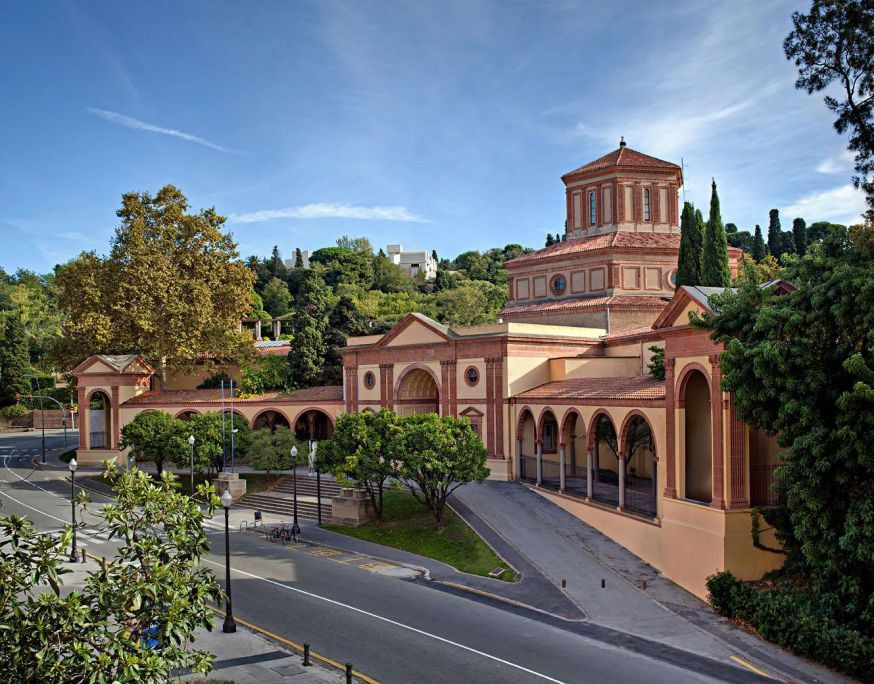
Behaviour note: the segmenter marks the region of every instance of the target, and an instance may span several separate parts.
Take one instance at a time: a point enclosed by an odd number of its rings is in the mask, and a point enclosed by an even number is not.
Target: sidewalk
[[[796,681],[848,681],[824,668],[794,656],[742,630],[714,614],[706,604],[665,578],[652,567],[593,528],[519,483],[488,481],[482,484],[469,484],[457,489],[449,503],[478,531],[484,527],[523,557],[557,588],[566,580],[566,588],[560,590],[582,610],[591,622],[710,657],[723,660],[735,654],[744,654]],[[647,590],[641,589],[643,579]]]

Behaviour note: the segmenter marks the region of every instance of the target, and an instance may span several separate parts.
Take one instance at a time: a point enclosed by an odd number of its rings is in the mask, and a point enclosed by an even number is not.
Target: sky
[[[621,135],[633,149],[685,165],[685,197],[707,212],[711,178],[717,180],[723,219],[745,229],[767,224],[769,208],[778,207],[786,230],[794,217],[856,223],[865,201],[851,186],[852,162],[821,97],[794,89],[796,70],[781,52],[794,10],[806,10],[810,3],[756,0],[644,2],[640,1],[334,0],[275,2],[56,2],[0,4],[0,249],[0,268],[46,271],[86,250],[107,253],[123,192],[154,192],[169,182],[182,189],[195,209],[212,206],[227,219],[242,255],[268,255],[275,244],[289,258],[297,247],[310,250],[334,244],[339,235],[367,236],[375,248],[399,242],[409,249],[436,249],[441,257],[513,243],[542,247],[546,233],[563,231],[565,198],[561,175],[616,148]]]

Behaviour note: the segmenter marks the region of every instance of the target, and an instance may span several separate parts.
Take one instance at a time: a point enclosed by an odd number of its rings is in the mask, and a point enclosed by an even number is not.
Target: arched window
[[[111,426],[111,405],[109,397],[103,392],[99,391],[92,394],[88,406],[89,436],[89,449],[111,449],[110,437],[112,433]]]
[[[693,370],[687,380],[683,399],[685,408],[684,446],[685,450],[685,498],[708,504],[712,498],[712,446],[710,389],[706,378],[699,370]]]
[[[589,219],[590,225],[594,226],[596,223],[596,197],[595,192],[589,192]]]
[[[650,189],[645,188],[643,192],[643,217],[644,221],[651,221],[651,200]]]

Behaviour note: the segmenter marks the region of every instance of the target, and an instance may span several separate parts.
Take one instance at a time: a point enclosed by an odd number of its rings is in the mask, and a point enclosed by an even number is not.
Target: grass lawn
[[[411,552],[443,562],[463,572],[485,576],[499,566],[505,569],[499,579],[507,581],[517,581],[517,575],[466,523],[447,507],[444,514],[446,529],[440,535],[435,531],[433,515],[408,492],[391,491],[385,494],[383,523],[373,522],[356,528],[338,525],[324,525],[327,529],[350,536]]]

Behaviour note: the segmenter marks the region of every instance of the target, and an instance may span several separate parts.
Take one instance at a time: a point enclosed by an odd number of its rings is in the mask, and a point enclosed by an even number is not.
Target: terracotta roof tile
[[[615,248],[652,251],[657,250],[679,250],[681,235],[677,233],[642,233],[622,231],[593,236],[572,239],[517,257],[506,262],[507,267],[539,261],[543,259],[558,257],[602,249]]]
[[[625,400],[654,399],[665,399],[665,383],[648,376],[634,376],[632,377],[608,377],[571,379],[549,382],[516,395],[517,399],[621,399]]]
[[[503,316],[533,312],[558,312],[572,310],[581,310],[599,308],[609,305],[613,307],[649,307],[659,309],[665,307],[669,301],[668,297],[652,295],[611,295],[613,296],[572,298],[511,306],[505,307],[498,316]]]
[[[626,146],[622,146],[599,158],[563,175],[562,180],[577,174],[612,168],[636,168],[680,170],[679,165],[644,154]]]
[[[192,404],[205,403],[212,404],[221,402],[221,389],[200,389],[198,390],[150,390],[128,400],[123,405]],[[234,399],[235,404],[244,403],[273,402],[279,404],[286,402],[306,402],[343,401],[343,386],[321,386],[296,390],[290,393],[270,392],[245,398],[237,396]],[[228,397],[226,392],[226,402]]]

